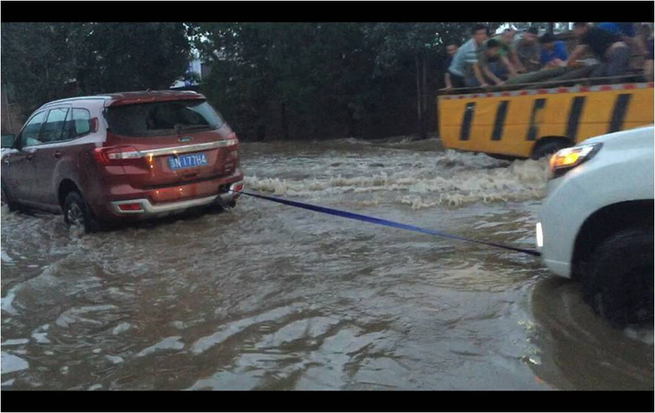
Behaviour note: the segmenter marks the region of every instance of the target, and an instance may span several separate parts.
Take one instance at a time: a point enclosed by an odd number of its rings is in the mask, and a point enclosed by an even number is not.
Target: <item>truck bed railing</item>
[[[447,90],[440,89],[437,94],[439,96],[446,96],[478,93],[489,93],[494,92],[513,91],[519,89],[540,89],[559,86],[562,87],[579,85],[584,86],[608,85],[616,83],[652,83],[646,81],[642,72],[609,77],[593,77],[562,80],[547,80],[530,83],[521,83],[499,86],[495,86],[483,88],[479,87],[475,87],[455,88]]]

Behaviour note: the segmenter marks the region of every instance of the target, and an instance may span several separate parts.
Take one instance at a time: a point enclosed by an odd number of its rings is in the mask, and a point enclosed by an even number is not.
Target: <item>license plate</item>
[[[174,170],[189,168],[200,167],[198,166],[209,165],[205,153],[195,153],[197,154],[180,155],[176,156],[172,156],[168,158],[168,162],[171,169]]]

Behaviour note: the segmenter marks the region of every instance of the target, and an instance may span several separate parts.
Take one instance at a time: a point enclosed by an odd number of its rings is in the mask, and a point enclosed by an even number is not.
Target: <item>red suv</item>
[[[102,223],[162,216],[201,206],[234,206],[239,191],[243,188],[243,178],[238,155],[238,139],[226,122],[207,102],[203,95],[187,91],[150,91],[121,93],[59,100],[44,105],[31,116],[15,139],[3,139],[3,146],[12,146],[2,150],[2,199],[12,209],[22,205],[58,213],[63,212],[65,222],[70,225],[81,225],[88,232],[98,229]]]

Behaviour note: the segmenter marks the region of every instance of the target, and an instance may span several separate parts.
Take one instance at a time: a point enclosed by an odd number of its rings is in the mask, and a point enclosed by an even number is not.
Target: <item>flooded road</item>
[[[523,254],[346,220],[245,197],[233,211],[192,216],[87,236],[66,229],[60,216],[2,212],[2,389],[438,389],[653,389],[653,330],[613,330],[596,318],[582,301],[579,285],[552,277],[535,258]],[[417,142],[394,140],[367,142],[345,139],[318,143],[246,143],[239,149],[249,189],[488,241],[533,248],[537,212],[545,190],[546,163],[529,160],[510,163],[478,155],[444,151],[436,140]]]

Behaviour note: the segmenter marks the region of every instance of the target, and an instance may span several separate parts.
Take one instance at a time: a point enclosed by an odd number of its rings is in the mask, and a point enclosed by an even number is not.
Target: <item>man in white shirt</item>
[[[476,69],[478,70],[475,64],[478,60],[477,51],[478,47],[484,43],[489,38],[489,30],[487,26],[480,24],[476,24],[472,30],[472,38],[460,47],[451,64],[448,70],[453,88],[470,87],[477,87],[481,85],[478,79],[483,77],[480,72],[476,77]]]

